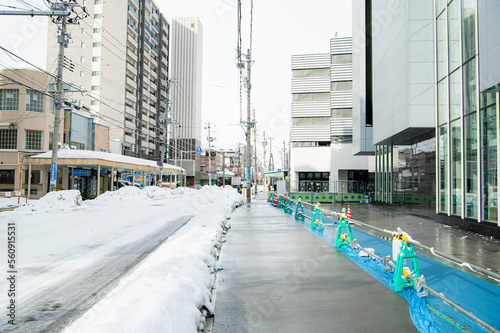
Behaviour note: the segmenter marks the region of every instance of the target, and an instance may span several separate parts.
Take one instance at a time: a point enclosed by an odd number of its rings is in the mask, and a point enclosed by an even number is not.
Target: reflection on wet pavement
[[[433,247],[437,250],[455,257],[465,262],[470,263],[499,274],[500,270],[500,240],[455,227],[439,223],[439,216],[435,212],[435,208],[426,206],[383,206],[355,204],[351,206],[352,218],[361,222],[392,231],[396,231],[398,227],[409,234],[415,240],[429,247]],[[376,236],[389,240],[391,235],[356,225],[355,227]],[[336,204],[334,205],[321,205],[322,209],[338,212],[347,205]],[[433,256],[428,252],[416,249],[424,254]],[[442,259],[446,264],[450,262]]]

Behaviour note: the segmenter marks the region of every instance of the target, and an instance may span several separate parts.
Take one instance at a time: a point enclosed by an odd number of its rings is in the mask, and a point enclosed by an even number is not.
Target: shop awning
[[[118,154],[93,151],[64,149],[58,151],[58,157],[57,164],[60,165],[78,167],[94,167],[98,166],[106,168],[111,168],[157,172],[161,171],[156,161],[147,160]],[[27,164],[44,165],[51,165],[52,150],[44,153],[23,158],[23,163]],[[163,173],[180,173],[181,169],[184,174],[185,173],[185,169],[169,164],[163,163]]]

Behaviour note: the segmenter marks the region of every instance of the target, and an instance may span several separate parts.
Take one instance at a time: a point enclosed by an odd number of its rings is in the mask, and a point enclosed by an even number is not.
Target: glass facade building
[[[495,90],[480,92],[479,87],[480,78],[479,71],[478,22],[478,4],[476,0],[435,0],[436,100],[436,138],[437,152],[436,171],[438,178],[436,189],[437,198],[436,211],[446,215],[488,222],[498,223],[498,180],[499,176],[498,163],[498,94]]]

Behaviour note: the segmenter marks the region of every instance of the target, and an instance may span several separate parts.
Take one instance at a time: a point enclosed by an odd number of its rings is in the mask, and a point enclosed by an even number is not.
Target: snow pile
[[[190,199],[185,201],[194,216],[190,222],[164,243],[153,253],[134,271],[120,282],[118,286],[64,332],[196,332],[203,329],[206,314],[213,311],[210,301],[211,290],[215,282],[216,264],[226,231],[230,226],[227,219],[236,206],[241,205],[243,199],[236,192],[216,189],[198,191],[184,188],[170,191],[183,194]],[[147,190],[148,193],[157,191]]]
[[[155,200],[159,200],[171,198],[174,194],[172,190],[168,188],[162,188],[155,186],[147,186],[142,190],[147,196],[148,197]]]
[[[148,195],[139,188],[135,186],[126,186],[121,188],[116,191],[108,191],[98,196],[95,200],[98,201],[126,201],[131,200],[136,201],[149,199]]]
[[[58,191],[50,192],[38,200],[21,207],[16,210],[16,213],[33,211],[40,212],[40,211],[47,212],[63,212],[73,210],[82,206],[83,204],[81,195],[78,190],[64,190],[62,191]]]

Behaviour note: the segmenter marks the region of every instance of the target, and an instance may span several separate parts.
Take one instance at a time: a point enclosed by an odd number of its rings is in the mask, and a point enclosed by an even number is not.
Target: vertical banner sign
[[[50,187],[56,187],[57,172],[56,165],[55,163],[51,163],[51,170],[50,183]]]
[[[246,179],[249,180],[250,180],[250,167],[246,167]]]

